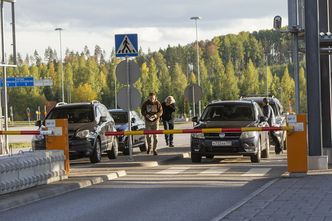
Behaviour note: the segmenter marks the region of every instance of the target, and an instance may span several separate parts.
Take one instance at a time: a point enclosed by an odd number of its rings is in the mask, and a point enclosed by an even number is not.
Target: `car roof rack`
[[[263,97],[274,98],[276,97],[272,94],[267,94],[269,95],[263,94],[251,94],[247,95],[242,95],[241,94],[240,99],[248,97]]]
[[[60,102],[56,104],[56,107],[61,106],[67,104],[66,102]]]

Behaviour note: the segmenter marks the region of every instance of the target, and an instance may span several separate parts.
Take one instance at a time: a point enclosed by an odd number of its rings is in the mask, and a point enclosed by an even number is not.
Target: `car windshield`
[[[88,106],[76,106],[74,107],[66,107],[56,108],[51,111],[47,117],[47,119],[68,119],[68,123],[86,123],[91,122],[94,120],[92,107]]]
[[[114,120],[116,124],[121,124],[128,123],[128,113],[126,112],[110,112],[110,113]]]
[[[240,104],[221,104],[217,106],[215,106],[215,105],[207,107],[203,112],[201,120],[204,121],[254,121],[255,117],[254,112],[252,108],[252,105]]]

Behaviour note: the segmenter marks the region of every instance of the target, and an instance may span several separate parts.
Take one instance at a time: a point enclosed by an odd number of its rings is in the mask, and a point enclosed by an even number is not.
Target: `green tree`
[[[237,99],[239,98],[239,94],[238,81],[235,75],[234,68],[234,67],[231,61],[229,61],[226,66],[226,70],[225,75],[226,73],[226,79],[224,87],[227,89],[224,92],[224,98],[227,99]]]
[[[241,77],[241,87],[240,85],[241,91],[241,95],[247,96],[252,95],[258,94],[259,92],[259,80],[257,71],[252,61],[250,59]]]
[[[299,78],[300,96],[300,112],[302,113],[306,113],[307,111],[307,98],[306,87],[306,83],[305,72],[303,67],[301,67],[299,71]]]
[[[294,108],[294,103],[295,93],[294,89],[295,87],[295,83],[293,79],[294,78],[291,78],[289,74],[288,67],[286,66],[284,70],[284,73],[281,79],[281,88],[282,92],[281,97],[281,102],[284,107],[289,107],[289,111],[291,111],[291,108]]]

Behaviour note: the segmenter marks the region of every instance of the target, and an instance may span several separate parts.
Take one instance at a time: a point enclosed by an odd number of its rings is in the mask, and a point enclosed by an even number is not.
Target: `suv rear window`
[[[220,104],[222,105],[215,106],[215,105],[207,107],[202,115],[201,121],[254,121],[255,119],[255,113],[252,107],[252,105],[240,104]]]
[[[88,106],[70,106],[72,107],[67,107],[55,108],[51,111],[47,117],[47,119],[68,119],[68,123],[85,123],[92,122],[94,119],[93,111],[92,107]]]

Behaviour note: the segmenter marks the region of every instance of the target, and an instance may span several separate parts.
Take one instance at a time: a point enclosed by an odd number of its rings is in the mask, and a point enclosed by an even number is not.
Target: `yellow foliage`
[[[98,99],[97,98],[97,93],[92,89],[91,85],[87,84],[82,84],[84,85],[80,85],[78,88],[74,89],[72,99],[73,97],[73,102],[89,102],[92,100]]]

